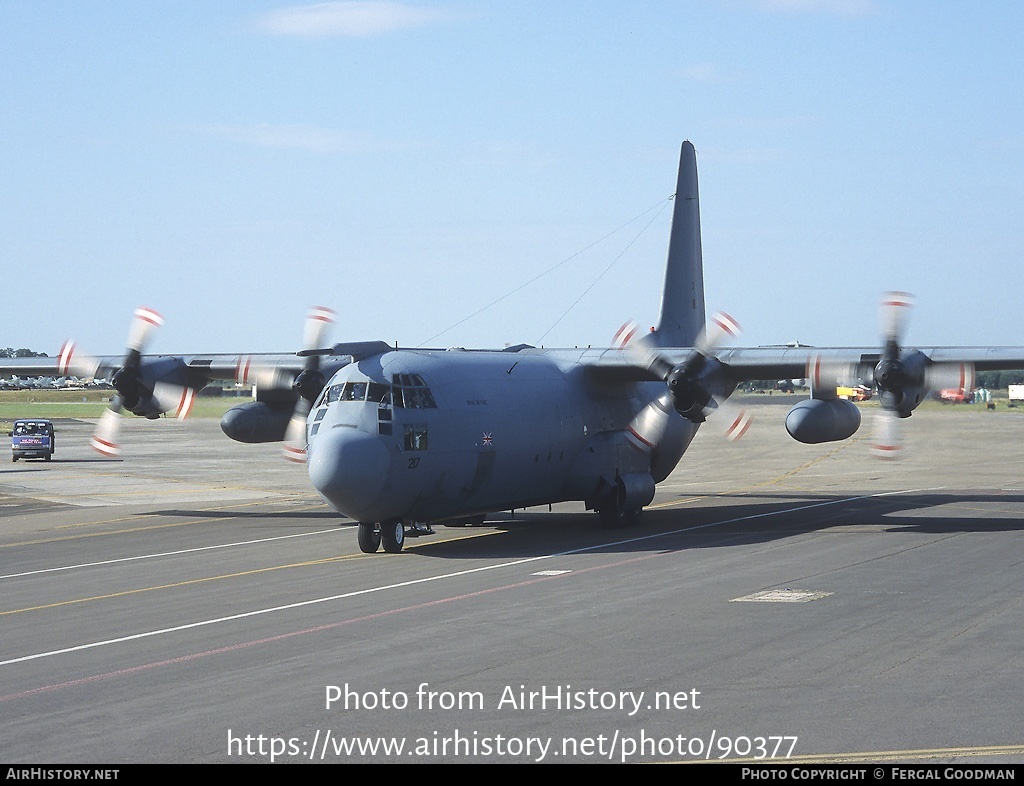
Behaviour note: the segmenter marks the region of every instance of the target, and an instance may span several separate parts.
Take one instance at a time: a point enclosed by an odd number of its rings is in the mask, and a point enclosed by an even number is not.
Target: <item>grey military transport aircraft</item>
[[[729,411],[729,396],[741,381],[808,377],[812,393],[789,412],[785,425],[793,438],[809,444],[850,438],[862,424],[857,406],[836,396],[836,384],[864,382],[877,388],[884,416],[874,442],[878,453],[891,456],[898,449],[895,422],[909,416],[930,390],[956,386],[970,390],[974,371],[1024,368],[1024,347],[903,348],[900,341],[910,298],[897,292],[883,298],[882,347],[817,349],[802,346],[729,349],[724,344],[737,331],[731,318],[717,313],[706,326],[696,164],[693,144],[682,144],[660,319],[657,327],[638,336],[635,326],[623,326],[609,349],[542,349],[524,345],[498,350],[402,349],[377,341],[320,345],[333,312],[317,307],[308,317],[303,349],[294,355],[146,355],[143,348],[162,318],[149,308],[136,311],[125,357],[85,358],[67,343],[58,357],[0,361],[0,370],[20,374],[108,375],[118,394],[100,421],[91,444],[103,454],[118,455],[116,428],[122,409],[146,418],[187,414],[196,391],[215,378],[255,382],[255,400],[229,410],[220,422],[225,435],[244,443],[283,441],[286,456],[307,463],[311,484],[334,509],[358,522],[358,543],[363,552],[400,552],[407,537],[431,533],[431,525],[481,522],[488,512],[578,500],[612,524],[633,524],[655,495],[655,486],[670,474],[706,418],[724,421],[724,431],[734,436],[746,429],[746,415]]]

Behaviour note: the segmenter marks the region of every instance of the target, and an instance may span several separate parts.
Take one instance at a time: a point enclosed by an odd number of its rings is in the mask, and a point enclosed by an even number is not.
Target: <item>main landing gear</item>
[[[612,527],[632,527],[639,523],[642,511],[654,498],[655,484],[653,478],[649,473],[630,473],[617,476],[613,484],[603,481],[606,487],[594,506],[597,510],[603,524]]]
[[[621,528],[634,527],[639,523],[642,511],[642,506],[637,507],[637,503],[621,492],[621,486],[617,494],[614,490],[606,495],[596,507],[600,522],[604,526],[610,528]]]
[[[433,529],[426,523],[414,522],[407,526],[405,522],[398,521],[379,523],[373,523],[359,522],[358,527],[358,542],[360,550],[365,553],[375,553],[382,544],[385,552],[390,553],[398,553],[402,551],[406,538],[434,534]]]
[[[615,528],[623,528],[636,526],[640,520],[642,509],[623,508],[615,504],[609,504],[599,509],[598,513],[602,524],[608,527]]]

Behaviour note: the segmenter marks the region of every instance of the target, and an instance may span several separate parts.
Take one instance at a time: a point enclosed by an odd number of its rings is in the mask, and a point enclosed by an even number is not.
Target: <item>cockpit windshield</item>
[[[436,404],[429,388],[420,376],[415,374],[394,374],[392,385],[366,381],[350,381],[331,385],[324,390],[316,403],[316,407],[337,402],[370,402],[382,407],[421,409],[436,408]]]

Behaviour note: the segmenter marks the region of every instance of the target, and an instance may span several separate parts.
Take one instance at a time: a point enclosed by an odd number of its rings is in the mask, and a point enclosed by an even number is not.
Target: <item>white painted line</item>
[[[601,550],[742,521],[769,517],[850,502],[938,489],[912,489],[907,490],[869,494],[814,503],[682,528],[668,532],[651,534],[609,543],[599,544],[548,554],[385,585],[241,613],[84,644],[19,657],[0,661],[0,667],[55,656],[220,624],[273,613],[322,604],[340,600],[461,577],[483,572],[522,565],[552,558]]]
[[[14,574],[0,575],[0,580],[56,572],[127,562],[193,553],[226,548],[251,545],[273,541],[317,535],[328,533],[339,533],[343,531],[339,526],[332,529],[245,541],[150,554],[108,560],[89,563],[48,568]]]

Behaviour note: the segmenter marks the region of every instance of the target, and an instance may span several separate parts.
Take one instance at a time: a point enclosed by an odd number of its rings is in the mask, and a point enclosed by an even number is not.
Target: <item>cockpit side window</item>
[[[386,406],[391,404],[391,390],[388,385],[379,383],[371,382],[368,387],[368,391],[367,400],[375,403],[380,406]]]
[[[436,408],[436,404],[429,389],[425,387],[419,390],[420,396],[421,408]]]
[[[429,388],[421,377],[417,374],[393,374],[392,379],[393,406],[397,408],[418,409],[433,409],[437,406]]]
[[[404,426],[404,436],[403,449],[407,451],[416,451],[427,450],[428,444],[428,439],[427,426],[424,424],[412,424]]]

